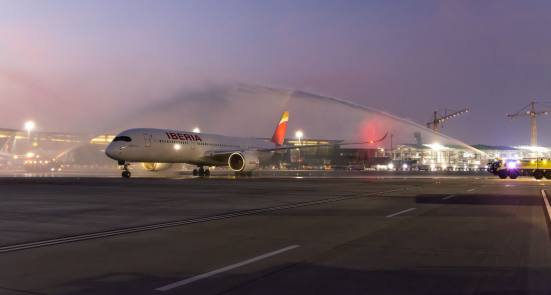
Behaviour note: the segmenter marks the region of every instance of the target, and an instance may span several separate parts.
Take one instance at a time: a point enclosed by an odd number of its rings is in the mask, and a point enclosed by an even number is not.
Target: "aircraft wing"
[[[228,159],[232,153],[237,152],[238,151],[226,151],[228,150],[223,151],[219,151],[213,150],[215,151],[207,151],[201,158],[203,161],[213,165],[218,165],[222,163],[227,163]]]
[[[359,142],[346,142],[342,141],[334,143],[324,144],[307,145],[297,146],[284,146],[266,149],[258,149],[258,151],[265,151],[267,152],[272,151],[276,151],[294,149],[299,149],[310,148],[319,147],[334,146],[351,145],[368,144],[372,144],[380,142],[387,138],[388,132],[386,132],[383,137],[380,138],[376,140],[363,141]]]
[[[334,143],[324,144],[307,145],[299,146],[282,146],[273,148],[261,149],[251,149],[256,151],[265,152],[272,152],[285,150],[296,149],[301,149],[318,147],[337,146],[348,145],[371,144],[377,143],[382,141],[387,138],[388,132],[380,138],[376,140],[363,141],[357,142],[346,142],[342,141]],[[218,151],[213,149],[212,151],[208,151],[200,158],[205,162],[214,165],[218,165],[227,162],[230,155],[236,152],[240,152],[240,150],[231,151],[225,150]]]

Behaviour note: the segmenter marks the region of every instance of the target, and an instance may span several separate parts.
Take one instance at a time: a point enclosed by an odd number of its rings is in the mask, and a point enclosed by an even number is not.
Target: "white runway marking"
[[[445,197],[443,197],[443,200],[451,199],[452,198],[456,196],[457,195],[455,195],[451,194],[453,195],[449,195]]]
[[[417,209],[415,208],[408,208],[410,209],[403,210],[396,213],[391,214],[386,216],[386,218],[391,218],[398,215],[409,212]]]
[[[475,190],[475,188],[472,188],[467,190],[469,192],[471,192]]]
[[[192,277],[179,281],[160,287],[155,290],[159,291],[166,291],[192,283],[233,269],[255,262],[261,260],[274,256],[301,246],[297,245],[293,245],[281,249],[258,256],[252,258],[238,263],[234,264],[212,271]]]
[[[541,191],[543,199],[545,204],[546,210],[548,216],[547,216],[551,221],[551,206],[546,194],[545,190],[542,189]]]

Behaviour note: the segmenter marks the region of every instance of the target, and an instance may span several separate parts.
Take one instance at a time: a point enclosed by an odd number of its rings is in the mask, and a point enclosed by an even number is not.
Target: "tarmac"
[[[174,179],[151,178],[23,177],[0,178],[0,294],[551,294],[551,243],[549,227],[549,199],[545,200],[551,181],[537,181],[532,179],[500,180],[492,176],[428,177],[389,176],[385,177],[329,177],[259,177],[245,178],[215,177],[208,179],[181,177]]]

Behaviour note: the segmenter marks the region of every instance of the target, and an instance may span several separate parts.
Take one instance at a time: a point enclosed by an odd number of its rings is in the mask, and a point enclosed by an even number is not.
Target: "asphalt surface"
[[[0,178],[0,294],[551,294],[551,250],[549,222],[541,190],[551,189],[551,181],[536,181],[531,179],[501,180],[489,177],[453,177],[285,178],[201,179],[195,178],[167,179],[69,178]]]

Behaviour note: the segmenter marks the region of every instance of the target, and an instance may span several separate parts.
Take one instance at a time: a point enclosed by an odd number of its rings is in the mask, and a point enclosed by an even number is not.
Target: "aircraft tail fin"
[[[289,113],[290,112],[287,111],[283,112],[280,120],[275,130],[271,140],[274,143],[278,146],[280,146],[283,144],[287,127],[287,123],[289,118]]]

